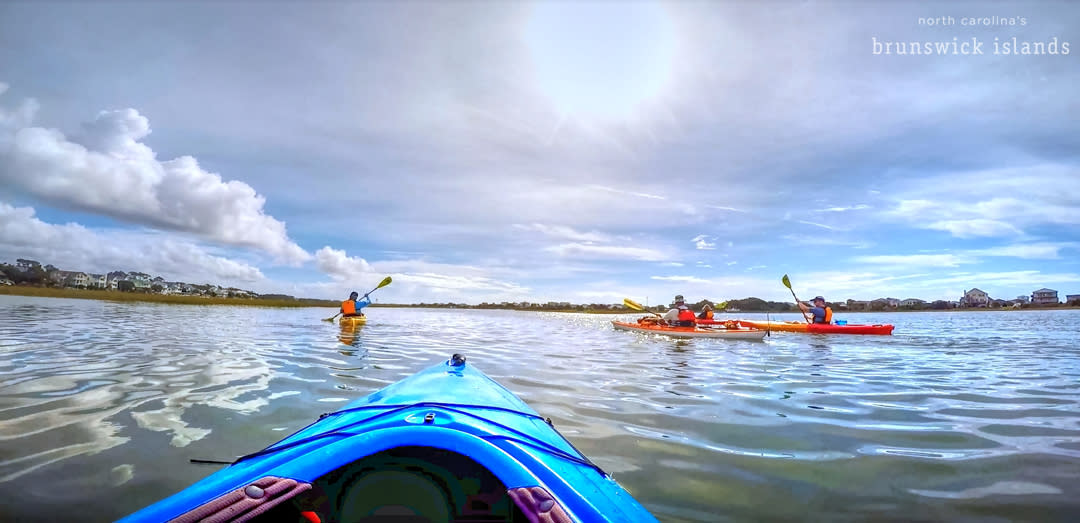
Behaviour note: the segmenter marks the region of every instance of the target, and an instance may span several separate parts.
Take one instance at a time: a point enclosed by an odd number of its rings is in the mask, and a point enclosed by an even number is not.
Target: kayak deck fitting
[[[455,354],[449,361],[430,367],[323,416],[306,428],[263,450],[237,459],[234,463],[185,489],[122,520],[128,522],[157,521],[198,521],[211,516],[216,521],[382,522],[501,521],[528,522],[657,521],[646,509],[519,398]]]

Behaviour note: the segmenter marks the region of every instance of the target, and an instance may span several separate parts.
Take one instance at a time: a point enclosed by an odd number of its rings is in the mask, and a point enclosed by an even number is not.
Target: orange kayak
[[[766,331],[758,329],[744,327],[728,328],[696,327],[676,327],[647,322],[641,323],[636,323],[617,321],[612,321],[613,329],[652,334],[661,334],[673,337],[684,338],[723,338],[761,340],[766,335]]]
[[[814,324],[795,321],[789,322],[771,321],[738,320],[740,325],[772,331],[795,332],[822,334],[852,334],[875,335],[890,335],[895,327],[890,324]]]

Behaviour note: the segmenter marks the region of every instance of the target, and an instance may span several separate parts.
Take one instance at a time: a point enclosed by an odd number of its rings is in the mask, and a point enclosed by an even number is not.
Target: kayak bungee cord
[[[471,417],[513,433],[521,437],[494,435],[474,435],[487,441],[496,440],[504,440],[521,444],[574,463],[590,467],[596,470],[605,477],[610,477],[605,471],[586,457],[557,430],[552,430],[580,456],[575,456],[535,437],[503,424],[461,409],[471,408],[504,412],[531,419],[543,421],[554,429],[553,425],[549,419],[533,414],[503,407],[454,403],[432,402],[420,402],[413,404],[385,405],[366,405],[324,414],[315,422],[302,429],[298,433],[319,423],[328,418],[342,413],[380,409],[390,409],[365,419],[350,423],[332,430],[310,436],[285,444],[268,447],[260,451],[239,457],[232,464],[290,449],[319,440],[332,437],[349,437],[364,434],[355,432],[345,432],[350,428],[360,425],[404,411],[416,408],[437,408]],[[204,463],[211,460],[199,460]]]

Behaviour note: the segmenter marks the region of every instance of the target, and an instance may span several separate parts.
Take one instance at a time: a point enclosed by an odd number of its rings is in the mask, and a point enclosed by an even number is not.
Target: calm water
[[[320,320],[333,310],[177,306],[0,296],[0,520],[113,520],[179,490],[217,469],[188,463],[189,458],[229,459],[264,447],[349,401],[458,353],[527,401],[663,521],[780,520],[1077,520],[1080,509],[1080,311],[845,315],[850,322],[892,322],[898,333],[892,337],[824,336],[777,333],[762,342],[715,340],[678,341],[611,330],[609,316],[486,311],[374,309],[369,325],[351,334]]]

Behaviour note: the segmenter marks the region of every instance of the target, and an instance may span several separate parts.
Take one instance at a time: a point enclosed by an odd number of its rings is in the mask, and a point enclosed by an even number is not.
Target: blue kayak
[[[127,522],[198,521],[279,521],[309,523],[336,522],[432,522],[501,521],[528,522],[657,521],[642,505],[515,395],[455,354],[449,361],[424,370],[331,413],[270,447],[246,456],[180,492],[121,520]]]

